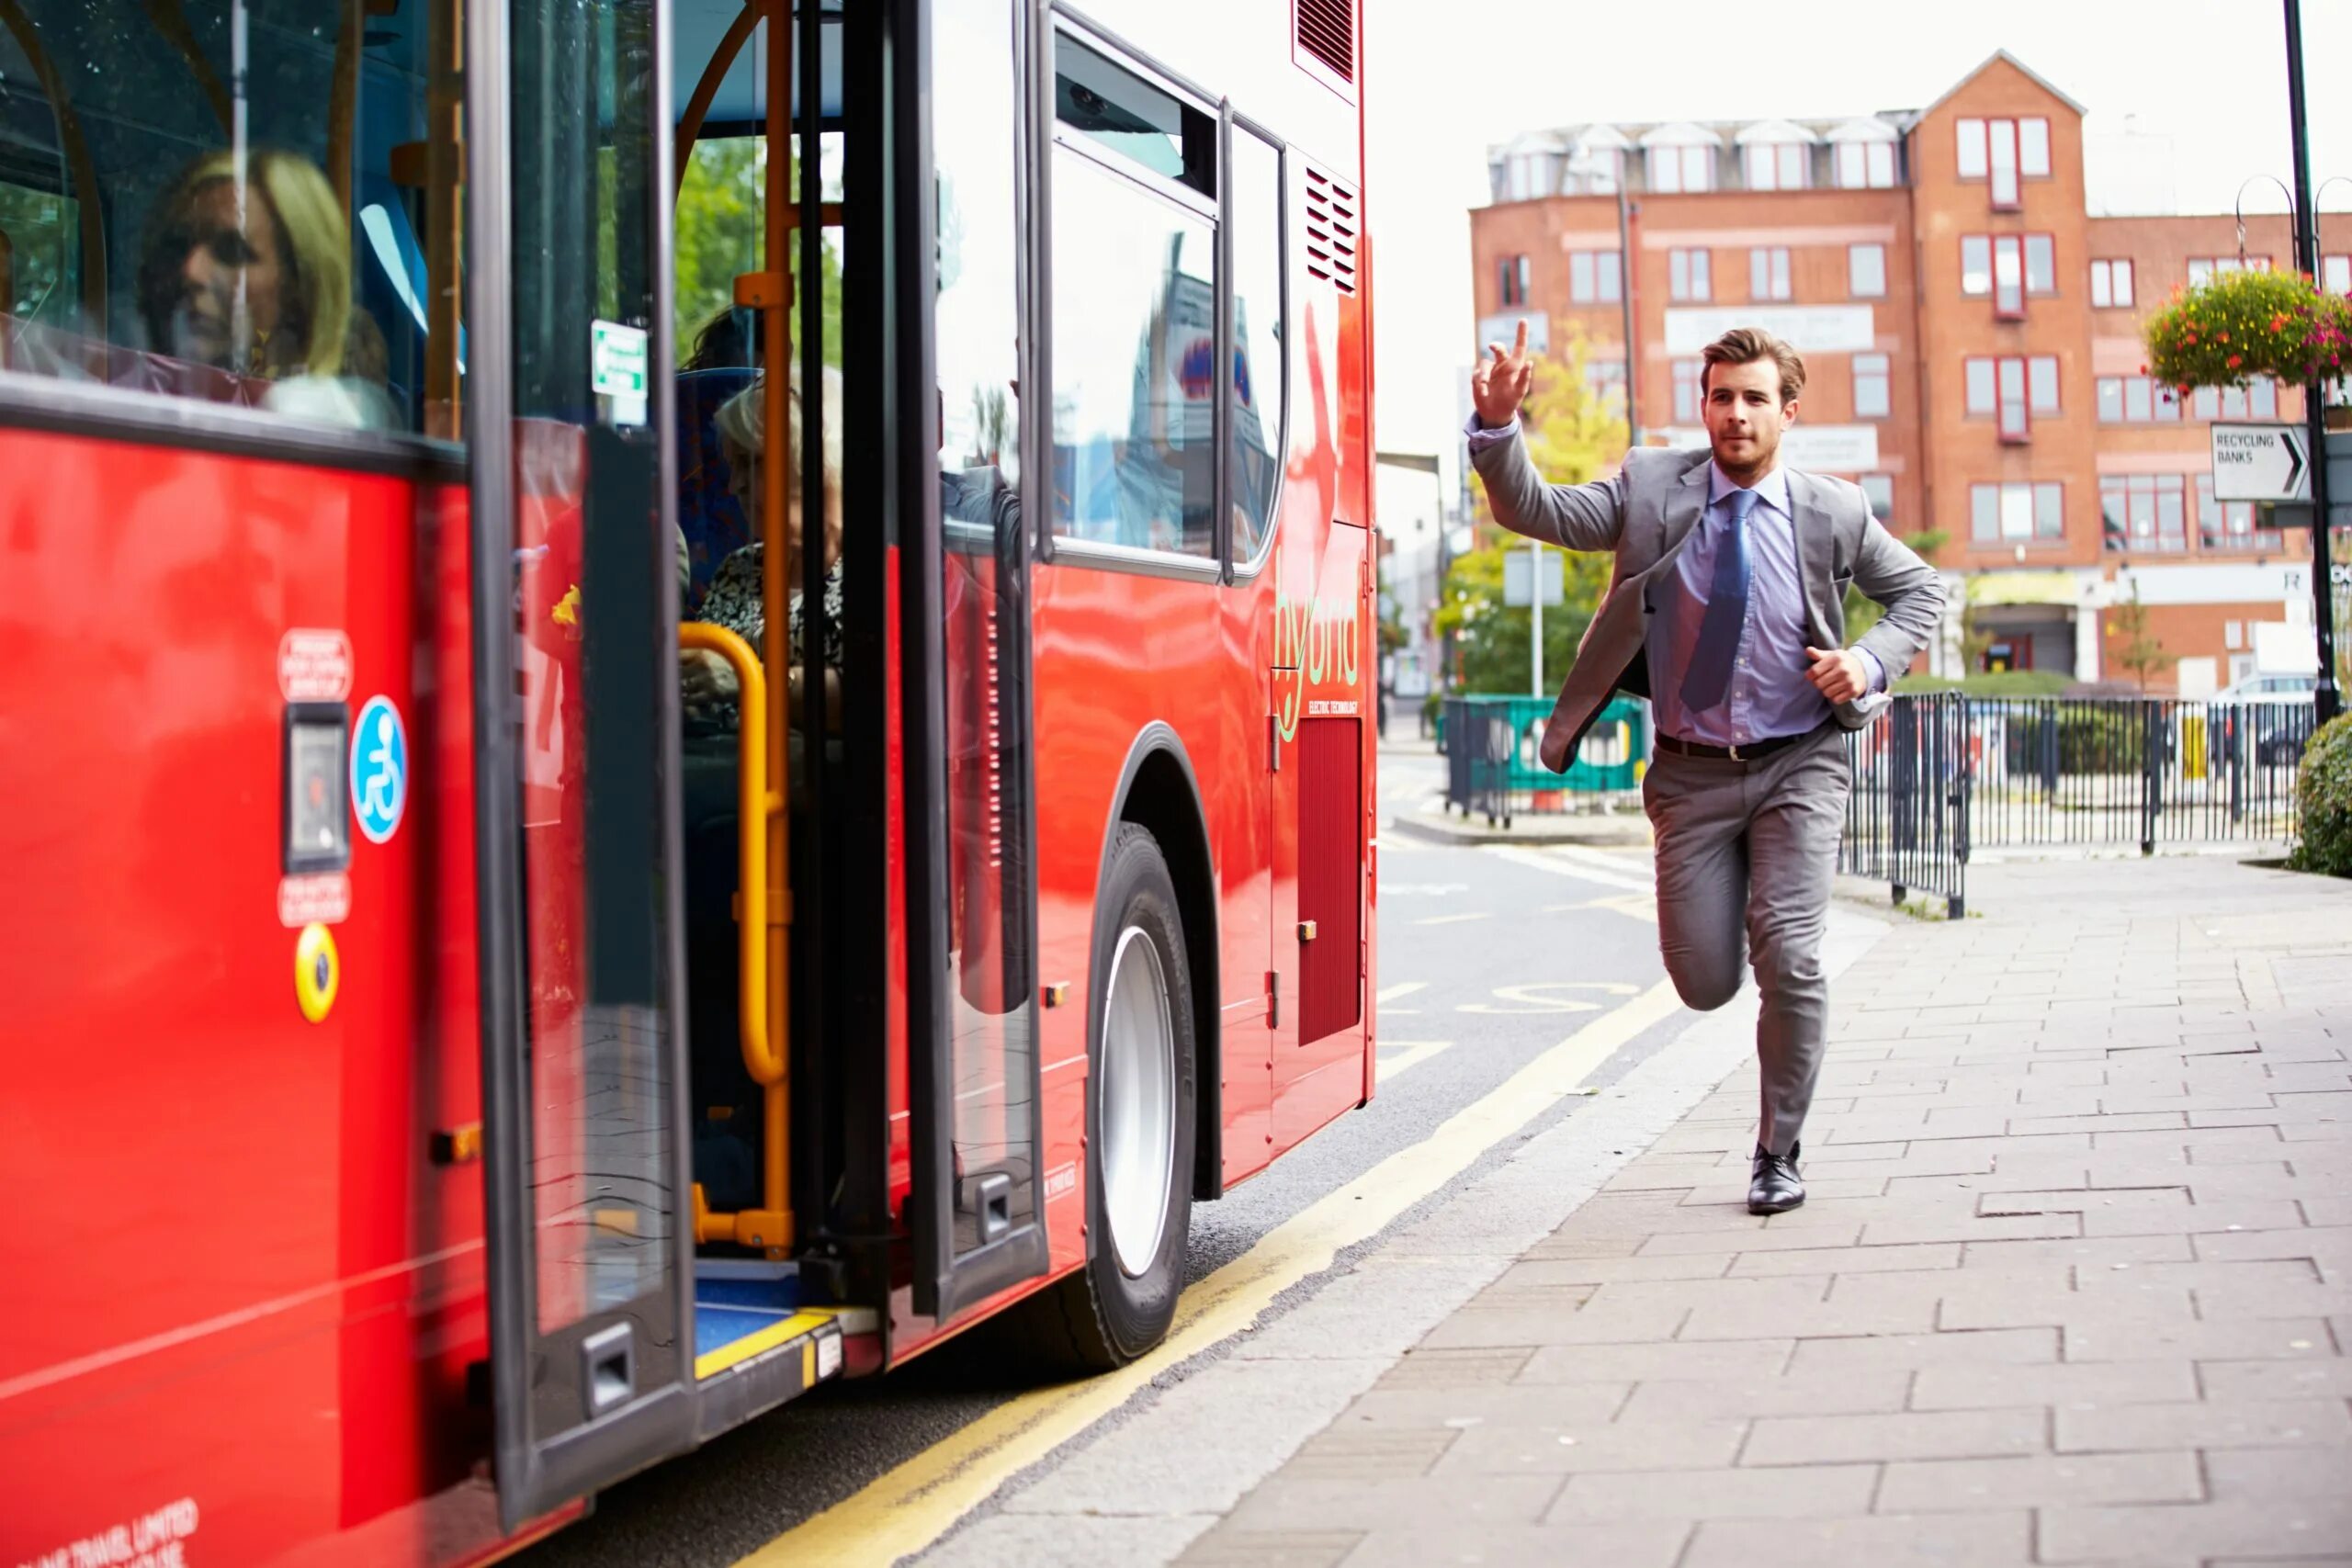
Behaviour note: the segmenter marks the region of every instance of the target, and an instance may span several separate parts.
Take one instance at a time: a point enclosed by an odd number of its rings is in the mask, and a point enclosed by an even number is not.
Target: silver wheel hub
[[[1103,1012],[1099,1102],[1104,1208],[1114,1250],[1124,1274],[1136,1278],[1148,1270],[1160,1248],[1174,1174],[1175,1049],[1168,981],[1157,946],[1140,927],[1123,929],[1116,944]]]

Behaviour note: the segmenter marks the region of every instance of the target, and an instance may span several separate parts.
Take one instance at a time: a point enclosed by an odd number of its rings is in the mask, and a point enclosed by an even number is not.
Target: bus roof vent
[[[1357,193],[1310,165],[1305,168],[1306,195],[1306,248],[1307,271],[1317,278],[1330,282],[1343,294],[1353,295],[1357,290],[1357,249],[1360,222]]]
[[[1354,0],[1295,0],[1295,35],[1298,46],[1345,84],[1352,84],[1354,80]]]

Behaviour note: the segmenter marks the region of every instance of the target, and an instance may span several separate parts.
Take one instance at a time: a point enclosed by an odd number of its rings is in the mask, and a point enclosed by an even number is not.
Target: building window
[[[1972,415],[1999,414],[2005,439],[2026,439],[2030,417],[2055,415],[2061,412],[2058,360],[2052,355],[1998,358],[1969,358],[1965,363],[1965,412]],[[2022,400],[2022,409],[2014,408]]]
[[[1704,144],[1677,147],[1654,147],[1647,152],[1648,189],[1655,194],[1698,193],[1713,189],[1713,159],[1714,149]]]
[[[2020,236],[2004,235],[1992,237],[1994,304],[1996,319],[2012,320],[2023,318],[2025,314],[2023,250]]]
[[[2278,530],[2260,528],[2257,504],[2251,502],[2217,502],[2211,473],[2197,475],[2196,486],[2199,547],[2206,551],[2278,549],[2282,543]],[[2234,639],[2226,645],[2234,649],[2244,645]]]
[[[1745,148],[1746,180],[1749,189],[1762,191],[1804,189],[1809,186],[1809,149],[1802,143],[1759,143]]]
[[[2105,547],[2110,551],[2133,550],[2177,553],[2187,550],[2184,476],[2173,475],[2106,476],[2099,480]]]
[[[1986,123],[1989,150],[1989,183],[1991,206],[1996,210],[2013,210],[2021,207],[2017,127],[2015,120],[1993,120]]]
[[[2047,178],[2051,173],[2050,127],[2046,118],[2037,117],[2018,120],[2020,173],[2027,178]]]
[[[1524,254],[1502,258],[1498,266],[1500,291],[1500,303],[1505,306],[1522,306],[1528,302],[1530,288],[1530,258]]]
[[[1596,398],[1605,403],[1613,401],[1622,412],[1625,400],[1626,367],[1623,359],[1596,358],[1585,360],[1583,373],[1587,387]]]
[[[1712,300],[1711,268],[1711,253],[1705,249],[1677,249],[1669,251],[1670,299],[1676,302],[1706,302]]]
[[[1679,424],[1695,424],[1701,422],[1702,361],[1698,359],[1677,359],[1672,362],[1673,419]]]
[[[1883,473],[1867,473],[1860,476],[1860,483],[1874,518],[1883,525],[1892,517],[1894,504],[1894,488],[1891,475]]]
[[[1997,365],[1998,431],[2005,443],[2025,443],[2031,439],[2031,424],[2025,363],[2022,358],[2009,357],[1999,360]]]
[[[1976,118],[1962,118],[1956,122],[1957,159],[1957,176],[1962,180],[1984,179],[1987,173],[1987,142],[1986,121]]]
[[[1886,418],[1890,412],[1890,359],[1885,354],[1858,354],[1852,357],[1854,415],[1859,418]]]
[[[1886,292],[1885,247],[1878,243],[1849,245],[1849,294],[1858,299],[1883,298]]]
[[[2212,257],[2192,257],[2188,260],[2188,283],[2193,287],[2204,284],[2215,276],[2230,275],[2243,270],[2267,272],[2271,269],[2271,258],[2267,255],[2241,258],[2234,256]]]
[[[2055,356],[2037,355],[2026,359],[2030,408],[2036,418],[2060,413],[2060,400],[2058,362]]]
[[[1964,296],[1980,297],[1990,293],[1992,287],[1992,256],[1990,237],[1983,235],[1963,235],[1961,240],[1962,289]]]
[[[2021,119],[1962,119],[1956,122],[1958,177],[1964,181],[1985,180],[1989,182],[1991,205],[1997,209],[2012,209],[2021,205],[2020,178],[2046,178],[2051,171],[2049,121],[2042,118]]]
[[[1788,247],[1757,247],[1750,250],[1750,292],[1752,300],[1788,300],[1792,295],[1790,253]]]
[[[1837,144],[1834,160],[1836,183],[1839,188],[1891,188],[1894,184],[1894,147],[1893,142],[1866,142],[1849,141]]]
[[[2096,308],[2131,308],[2134,305],[2133,264],[2130,259],[2095,259],[2091,264],[2091,303]]]
[[[2097,378],[2096,386],[2097,419],[2101,423],[2177,423],[2182,415],[2176,390],[2145,376]]]
[[[1623,153],[1621,150],[1579,148],[1575,157],[1569,160],[1570,176],[1565,189],[1589,194],[1610,195],[1618,192],[1623,178]]]
[[[2226,621],[2223,627],[2225,649],[2235,651],[2244,648],[2244,623],[2240,621]]]
[[[2022,237],[2027,293],[2030,295],[2047,296],[2056,293],[2056,276],[2053,236],[2047,234],[2029,234]]]
[[[2222,420],[2270,419],[2278,418],[2278,390],[2276,382],[2267,378],[2258,378],[2245,388],[2199,388],[2194,394],[2193,417],[2203,421]]]
[[[1971,487],[1973,540],[1982,545],[2063,538],[2063,486],[2055,482],[1975,484]]]
[[[2326,292],[2352,295],[2352,254],[2328,254],[2322,258],[2321,284]]]
[[[1996,360],[1990,357],[1971,357],[1964,362],[1965,413],[1973,416],[1990,416],[1997,411],[1996,382]]]
[[[1584,304],[1618,302],[1622,297],[1622,259],[1618,253],[1607,251],[1578,251],[1569,254],[1571,301]]]

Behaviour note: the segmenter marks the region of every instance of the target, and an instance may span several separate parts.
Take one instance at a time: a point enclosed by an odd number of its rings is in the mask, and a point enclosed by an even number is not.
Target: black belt
[[[1661,733],[1656,737],[1656,746],[1662,750],[1690,757],[1744,761],[1759,761],[1809,738],[1820,730],[1818,727],[1813,731],[1770,738],[1749,743],[1726,747],[1687,741]]]

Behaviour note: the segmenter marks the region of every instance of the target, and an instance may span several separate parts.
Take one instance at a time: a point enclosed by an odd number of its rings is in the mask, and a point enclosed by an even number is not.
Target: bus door
[[[899,101],[902,188],[915,196],[904,231],[928,321],[899,375],[906,431],[923,433],[903,464],[899,567],[905,682],[908,994],[913,1190],[909,1207],[915,1312],[940,1321],[1048,1268],[1041,1186],[1041,1123],[1028,581],[1024,515],[1034,515],[1045,418],[1022,397],[1023,355],[1037,354],[1037,333],[1022,331],[1028,273],[1035,37],[1015,0],[936,1],[917,9],[927,35],[916,58],[930,79]]]
[[[668,464],[668,279],[659,243],[669,178],[663,51],[658,0],[479,0],[468,8],[468,401],[477,440],[472,488],[478,871],[492,1387],[500,1515],[509,1529],[692,1442],[694,1332],[676,900],[677,821],[673,767],[676,595]]]

